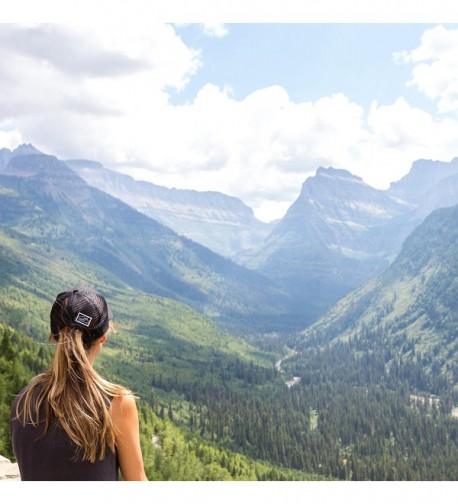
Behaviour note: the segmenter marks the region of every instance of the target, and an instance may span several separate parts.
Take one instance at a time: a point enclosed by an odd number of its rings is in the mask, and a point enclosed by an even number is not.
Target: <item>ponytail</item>
[[[85,342],[83,333],[79,329],[64,327],[55,335],[50,335],[50,341],[57,343],[51,367],[48,371],[36,377],[18,403],[17,414],[24,424],[28,422],[36,425],[44,422],[43,436],[48,430],[52,421],[56,421],[65,431],[78,448],[78,454],[82,452],[82,459],[94,462],[97,458],[104,459],[107,449],[115,452],[115,430],[109,410],[111,399],[131,392],[121,386],[110,383],[102,378],[93,368],[87,356],[87,351],[91,345]]]

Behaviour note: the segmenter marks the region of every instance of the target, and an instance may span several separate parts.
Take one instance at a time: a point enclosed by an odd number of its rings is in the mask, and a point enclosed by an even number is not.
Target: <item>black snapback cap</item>
[[[112,313],[106,302],[105,298],[96,290],[88,287],[76,287],[65,292],[58,294],[50,312],[50,326],[52,335],[57,335],[61,329],[67,327],[81,330],[84,336],[85,343],[90,343],[101,337],[108,331],[109,325],[109,321],[113,318]]]

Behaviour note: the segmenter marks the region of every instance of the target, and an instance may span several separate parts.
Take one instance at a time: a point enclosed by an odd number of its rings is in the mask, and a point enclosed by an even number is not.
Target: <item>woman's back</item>
[[[29,385],[19,393],[13,404],[10,425],[14,452],[18,461],[22,481],[38,481],[42,480],[67,481],[88,481],[95,480],[114,481],[118,479],[118,458],[116,452],[107,449],[104,460],[96,460],[92,463],[87,460],[83,460],[77,446],[55,420],[52,420],[47,433],[43,436],[45,421],[44,407],[40,408],[39,418],[40,422],[37,426],[30,423],[23,425],[22,421],[17,418],[15,414],[18,402],[22,396],[30,387]]]
[[[37,376],[15,399],[11,414],[11,433],[14,452],[23,480],[118,480],[118,469],[124,480],[146,480],[141,452],[138,415],[134,395],[123,386],[111,383],[102,378],[93,368],[93,361],[107,340],[112,314],[103,296],[95,290],[83,287],[71,289],[58,295],[50,311],[50,341],[56,344],[56,350],[49,370]]]

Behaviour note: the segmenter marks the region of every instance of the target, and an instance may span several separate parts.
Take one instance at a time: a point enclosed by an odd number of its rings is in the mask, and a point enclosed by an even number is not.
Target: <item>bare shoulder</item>
[[[126,393],[126,394],[115,397],[112,401],[111,406],[111,413],[114,419],[121,417],[132,416],[137,414],[137,410],[136,401],[134,395],[130,393]]]

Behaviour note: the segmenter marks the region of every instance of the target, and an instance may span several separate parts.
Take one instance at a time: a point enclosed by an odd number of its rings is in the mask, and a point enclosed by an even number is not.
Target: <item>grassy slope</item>
[[[129,287],[97,265],[68,254],[64,256],[61,252],[35,243],[0,227],[0,320],[28,334],[37,340],[43,342],[47,341],[49,310],[56,294],[62,290],[77,285],[92,285],[99,289],[106,297],[114,313],[117,331],[110,340],[104,360],[106,367],[109,360],[116,363],[118,370],[131,364],[132,370],[126,374],[133,374],[135,368],[144,378],[151,373],[173,373],[184,379],[197,379],[210,367],[212,356],[217,355],[221,358],[238,358],[248,362],[253,361],[261,365],[270,366],[274,359],[271,355],[262,353],[240,340],[226,333],[204,317],[182,303],[146,294]]]

